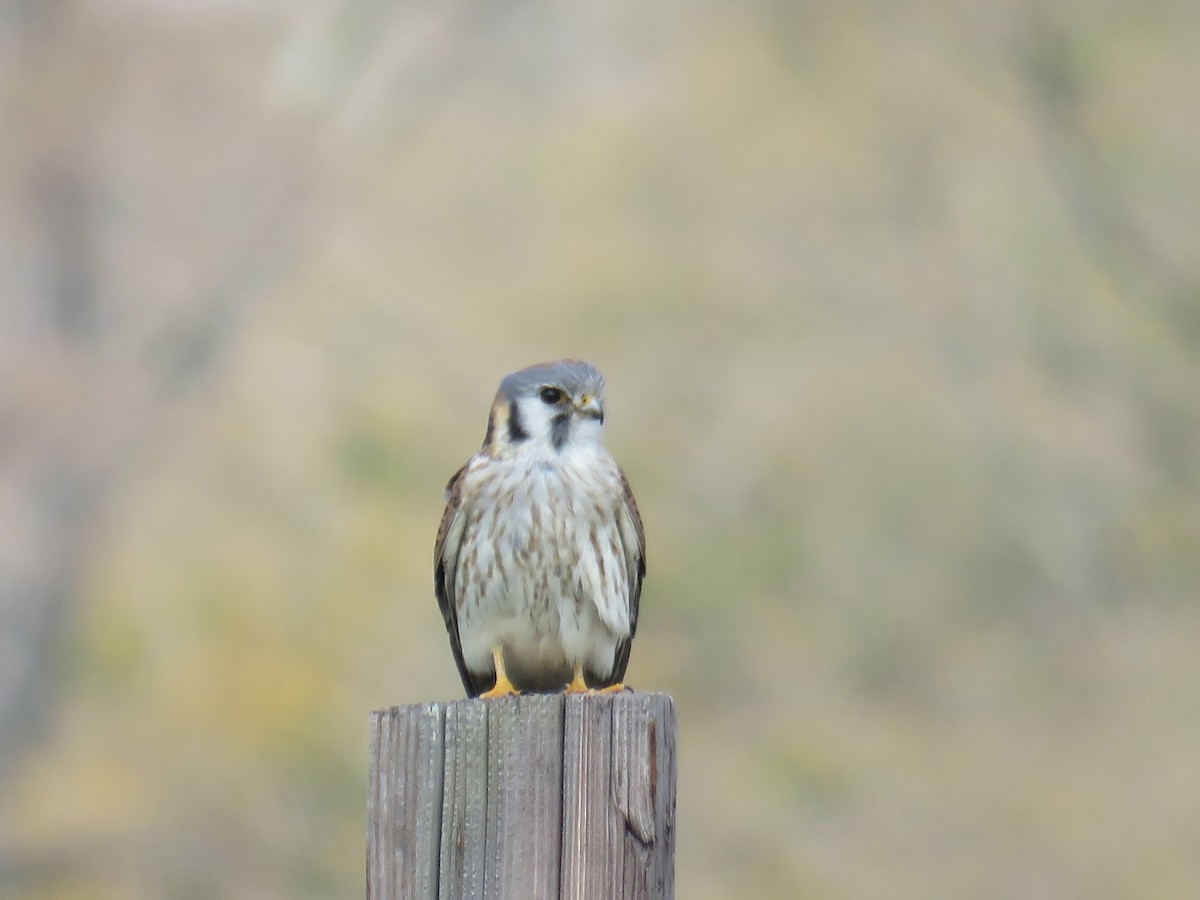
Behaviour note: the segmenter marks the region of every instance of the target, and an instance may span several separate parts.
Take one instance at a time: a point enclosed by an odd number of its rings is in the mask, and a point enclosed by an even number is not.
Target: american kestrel
[[[490,697],[530,691],[622,689],[645,571],[644,532],[637,507],[623,471],[601,443],[604,379],[597,368],[581,360],[561,360],[528,367],[503,378],[493,401],[482,448],[448,481],[447,502],[435,543],[435,592],[448,630],[454,657],[468,695]]]

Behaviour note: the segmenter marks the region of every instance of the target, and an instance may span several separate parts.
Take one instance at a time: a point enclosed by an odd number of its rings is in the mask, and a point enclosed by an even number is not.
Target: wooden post
[[[668,900],[674,896],[674,861],[677,722],[669,695],[628,693],[604,695],[530,695],[492,700],[467,700],[389,708],[372,713],[368,811],[367,900],[589,900],[593,898]]]

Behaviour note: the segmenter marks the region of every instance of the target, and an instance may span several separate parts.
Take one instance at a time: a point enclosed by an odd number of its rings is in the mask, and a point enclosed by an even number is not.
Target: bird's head
[[[598,444],[604,416],[603,405],[604,377],[596,367],[580,360],[565,359],[531,366],[508,375],[502,380],[491,409],[483,449],[495,455],[526,447],[562,452],[568,448]]]

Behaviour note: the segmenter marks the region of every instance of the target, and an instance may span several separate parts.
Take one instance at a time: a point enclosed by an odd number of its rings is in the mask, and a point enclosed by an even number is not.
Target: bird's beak
[[[574,405],[577,412],[582,416],[594,418],[603,423],[603,409],[597,397],[589,394],[584,394],[576,398]]]

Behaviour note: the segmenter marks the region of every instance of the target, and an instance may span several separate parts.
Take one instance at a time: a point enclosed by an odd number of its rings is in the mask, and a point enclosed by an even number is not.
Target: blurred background
[[[675,695],[681,721],[678,876],[680,898],[1200,897],[1200,604],[1200,6],[1187,0],[951,3],[389,3],[355,0],[6,0],[0,7],[0,888],[3,898],[318,898],[362,896],[369,710],[462,694],[432,592],[431,551],[446,479],[478,446],[498,378],[528,363],[569,355],[595,360],[610,380],[607,438],[635,487],[648,531],[649,573],[628,681]]]

